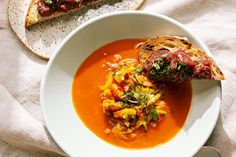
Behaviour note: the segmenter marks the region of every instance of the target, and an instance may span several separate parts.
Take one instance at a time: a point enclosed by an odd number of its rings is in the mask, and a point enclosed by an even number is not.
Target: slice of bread
[[[56,17],[61,16],[68,13],[83,9],[84,7],[97,4],[101,2],[107,1],[105,0],[98,0],[94,2],[90,2],[89,4],[86,4],[86,6],[82,6],[66,12],[60,11],[58,11],[47,17],[42,17],[38,12],[38,1],[40,0],[32,0],[29,7],[27,15],[25,21],[25,27],[29,27],[37,23],[51,19]],[[137,9],[142,5],[145,0],[138,0],[137,5],[133,5],[129,7],[132,9]]]
[[[86,6],[83,6],[79,8],[74,9],[66,12],[58,11],[47,17],[42,17],[38,12],[38,4],[37,4],[39,0],[32,0],[30,4],[30,6],[26,17],[25,24],[26,27],[29,27],[37,23],[51,19],[62,15],[67,14],[70,12],[76,11],[83,8],[84,7]],[[93,4],[101,2],[99,0],[93,3]]]
[[[171,53],[175,52],[180,49],[186,52],[186,54],[188,54],[194,62],[199,62],[205,60],[209,60],[211,63],[211,70],[214,80],[222,80],[224,79],[224,75],[215,63],[212,58],[211,58],[202,50],[198,48],[193,47],[191,43],[188,41],[186,39],[175,36],[157,36],[159,37],[152,38],[138,45],[137,47],[139,54],[139,60],[141,64],[145,63],[152,53],[156,52],[161,49],[166,49],[170,51]]]

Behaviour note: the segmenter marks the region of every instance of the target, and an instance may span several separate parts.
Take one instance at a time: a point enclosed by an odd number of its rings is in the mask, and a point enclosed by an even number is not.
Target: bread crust
[[[210,61],[211,63],[211,70],[214,77],[214,80],[224,80],[224,76],[223,74],[212,58],[211,58],[202,50],[198,48],[193,47],[191,43],[188,41],[186,39],[174,36],[160,36],[153,38],[149,39],[143,43],[139,44],[137,47],[139,54],[139,59],[140,63],[144,63],[148,59],[150,55],[160,49],[167,49],[172,53],[180,49],[184,50],[193,60],[198,61],[204,60],[206,59]]]

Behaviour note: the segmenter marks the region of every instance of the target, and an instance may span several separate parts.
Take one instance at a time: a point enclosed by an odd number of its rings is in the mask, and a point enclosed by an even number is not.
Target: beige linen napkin
[[[64,153],[59,149],[48,133],[43,123],[42,117],[39,104],[39,89],[41,78],[45,70],[46,62],[33,55],[17,38],[10,28],[7,17],[7,8],[8,0],[0,0],[0,156],[7,157],[23,156],[24,157],[60,156]],[[156,0],[147,0],[147,3],[141,8],[144,10],[160,13],[171,17],[181,22],[198,35],[207,45],[213,54],[216,61],[223,70],[228,80],[223,82],[223,100],[220,115],[216,127],[207,144],[215,147],[220,150],[224,157],[236,157],[236,62],[236,1],[234,0]]]

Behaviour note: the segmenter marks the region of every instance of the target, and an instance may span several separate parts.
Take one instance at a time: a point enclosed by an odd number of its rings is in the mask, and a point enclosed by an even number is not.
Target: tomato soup
[[[111,144],[122,147],[135,149],[146,148],[152,147],[166,142],[172,138],[180,131],[184,124],[188,114],[191,105],[192,93],[191,83],[187,82],[176,84],[166,84],[163,89],[164,89],[165,101],[167,103],[168,111],[169,111],[166,116],[165,119],[158,123],[156,127],[150,127],[147,132],[140,132],[136,138],[132,140],[118,140],[114,134],[106,134],[104,131],[105,129],[110,127],[106,116],[103,112],[102,107],[102,103],[100,97],[101,91],[98,86],[103,84],[107,73],[107,69],[103,65],[107,62],[111,62],[115,55],[119,54],[123,58],[133,58],[137,59],[137,51],[134,47],[143,40],[139,39],[124,39],[126,40],[121,40],[110,43],[100,48],[95,51],[82,63],[77,72],[74,78],[72,88],[72,97],[75,109],[80,118],[83,122],[94,134]]]

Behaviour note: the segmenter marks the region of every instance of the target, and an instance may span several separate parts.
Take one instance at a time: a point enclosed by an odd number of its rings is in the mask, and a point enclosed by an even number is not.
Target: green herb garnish
[[[121,105],[124,106],[126,106],[126,103],[123,101],[121,101]]]
[[[158,113],[156,109],[152,109],[154,110],[151,110],[152,114],[152,118],[155,122],[158,118]]]
[[[159,66],[158,62],[156,62],[151,65],[157,70],[161,69],[160,68],[160,64]]]
[[[53,0],[44,0],[45,3],[49,5],[53,3],[55,1]]]

